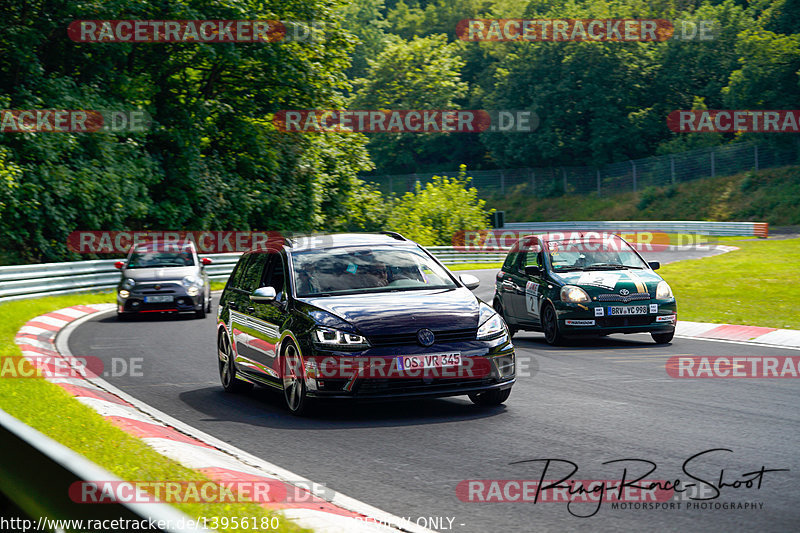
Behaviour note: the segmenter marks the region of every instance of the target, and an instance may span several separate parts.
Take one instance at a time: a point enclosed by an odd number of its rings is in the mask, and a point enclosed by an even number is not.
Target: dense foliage
[[[0,6],[0,109],[144,109],[154,120],[149,132],[132,134],[0,133],[0,165],[3,248],[6,262],[66,259],[66,234],[77,229],[211,229],[316,230],[341,217],[357,173],[371,166],[361,135],[306,135],[278,133],[269,117],[278,110],[342,106],[353,38],[339,27],[341,16],[331,1],[190,0],[141,3],[130,0],[83,2],[48,0],[6,0]],[[157,20],[218,19],[314,20],[326,24],[323,42],[164,44],[78,43],[69,40],[66,29],[72,20],[148,19]]]
[[[455,169],[462,162],[472,169],[531,166],[598,165],[698,146],[740,141],[740,135],[711,136],[687,144],[683,134],[669,132],[665,118],[672,110],[691,109],[699,102],[709,109],[795,109],[800,99],[800,40],[800,4],[786,0],[667,0],[656,2],[645,0],[533,0],[520,2],[509,0],[396,0],[362,0],[358,3],[373,5],[374,19],[390,48],[411,45],[418,37],[444,35],[463,62],[453,62],[453,73],[469,87],[465,96],[454,95],[454,102],[463,109],[507,109],[536,111],[541,121],[537,131],[529,134],[483,132],[477,140],[473,134],[451,134],[446,141],[429,135],[414,154],[371,150],[377,174],[397,174]],[[712,20],[713,40],[675,39],[659,42],[460,42],[454,31],[459,20],[472,18],[585,19],[666,19],[674,22],[679,37],[692,34],[692,23]],[[390,69],[394,60],[375,52],[366,76],[371,86],[359,88],[358,99],[366,99],[396,82],[397,74]],[[749,134],[763,142],[796,143],[798,135]]]
[[[66,235],[77,229],[248,229],[308,231],[348,229],[404,229],[428,242],[428,230],[414,230],[410,224],[438,218],[409,207],[412,198],[441,201],[424,187],[407,198],[385,197],[357,175],[452,170],[463,164],[472,169],[524,166],[593,165],[741,140],[742,136],[671,133],[664,118],[676,108],[794,109],[800,101],[800,7],[788,0],[569,0],[561,3],[550,0],[193,0],[132,1],[4,0],[0,5],[0,109],[142,109],[154,119],[147,132],[90,134],[0,133],[0,263],[78,259],[65,248]],[[541,121],[534,133],[344,134],[288,134],[277,131],[270,118],[283,109],[332,109],[340,108],[507,109],[536,111]],[[653,42],[468,42],[457,39],[456,24],[464,18],[653,18],[714,22],[714,40]],[[191,44],[75,43],[67,35],[68,24],[79,19],[107,20],[268,19],[314,21],[324,28],[324,38],[309,42]],[[773,143],[797,143],[797,135],[760,134]],[[461,224],[484,224],[486,220],[459,213]]]

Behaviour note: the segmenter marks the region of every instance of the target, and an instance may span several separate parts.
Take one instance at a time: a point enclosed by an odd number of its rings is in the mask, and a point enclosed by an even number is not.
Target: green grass
[[[220,291],[224,289],[227,282],[228,281],[216,281],[212,280],[210,283],[210,289],[213,291]]]
[[[21,379],[0,378],[0,407],[11,415],[77,452],[119,477],[131,481],[206,481],[206,477],[156,452],[143,442],[109,423],[93,410],[79,402],[61,388],[42,379],[32,378]],[[0,314],[3,318],[0,328],[0,359],[22,356],[14,341],[14,336],[26,321],[38,315],[73,305],[109,302],[113,301],[113,293],[99,294],[83,294],[41,298],[0,304]],[[207,503],[203,504],[175,504],[191,518],[204,517],[267,517],[274,516],[257,504],[249,503]],[[280,516],[281,527],[276,531],[287,532],[305,531]],[[44,506],[37,509],[25,509],[35,516],[40,516]],[[227,531],[251,531],[251,528],[227,529]]]
[[[793,329],[800,329],[800,285],[798,279],[800,260],[800,239],[752,241],[743,240],[733,243],[739,250],[716,256],[664,265],[659,272],[670,284],[677,299],[679,320],[748,325]]]
[[[585,220],[691,220],[768,222],[772,226],[799,225],[800,219],[800,166],[785,167],[746,172],[730,176],[701,179],[665,187],[641,187],[638,192],[599,196],[595,193],[548,198],[532,195],[527,185],[522,185],[503,196],[491,196],[487,198],[487,207],[505,211],[505,220],[517,222]]]

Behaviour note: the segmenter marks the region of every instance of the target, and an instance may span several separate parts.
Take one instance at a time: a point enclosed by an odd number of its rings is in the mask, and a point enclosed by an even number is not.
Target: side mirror
[[[530,265],[525,267],[525,274],[529,276],[541,276],[542,272],[542,268],[540,266],[534,265]]]
[[[200,261],[202,265],[207,266],[207,265],[211,265],[213,263],[212,259],[206,257],[202,257]]]
[[[276,292],[274,288],[270,286],[262,287],[255,290],[249,297],[251,301],[259,303],[264,303],[275,300],[276,296]]]
[[[648,264],[652,270],[658,270],[660,267],[660,262],[656,261],[652,262],[648,262]]]
[[[477,288],[480,284],[480,280],[476,276],[468,274],[460,274],[459,279],[469,290],[473,290]]]
[[[118,269],[122,269],[124,265],[124,262],[122,261],[118,261],[114,263],[115,268]]]

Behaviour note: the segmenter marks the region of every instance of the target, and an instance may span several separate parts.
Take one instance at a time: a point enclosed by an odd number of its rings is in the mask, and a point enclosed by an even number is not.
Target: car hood
[[[654,294],[658,283],[663,279],[652,270],[634,269],[627,270],[608,270],[578,271],[559,273],[552,276],[564,284],[577,285],[586,290],[591,295],[611,293],[617,293],[624,289],[632,293],[649,292]]]
[[[477,328],[479,315],[479,301],[468,289],[461,287],[456,289],[440,290],[421,290],[304,298],[301,301],[339,317],[354,326],[364,335],[377,335],[413,333],[424,327],[436,331]]]
[[[186,276],[199,274],[196,266],[189,266],[187,267],[164,267],[127,269],[123,270],[123,277],[137,281],[148,281],[181,280]]]

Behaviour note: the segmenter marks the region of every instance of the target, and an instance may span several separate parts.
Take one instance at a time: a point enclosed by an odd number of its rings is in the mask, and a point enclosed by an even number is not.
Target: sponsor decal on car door
[[[530,316],[538,320],[540,315],[540,307],[541,303],[539,290],[540,286],[539,284],[531,281],[526,282],[525,294],[526,310]]]

